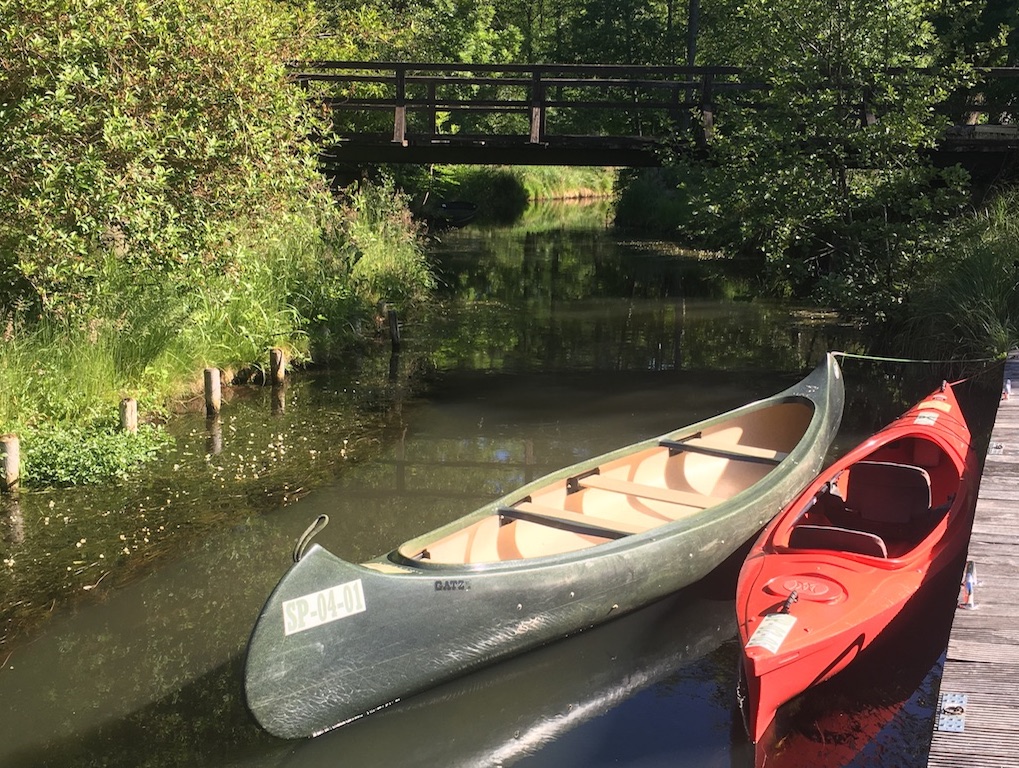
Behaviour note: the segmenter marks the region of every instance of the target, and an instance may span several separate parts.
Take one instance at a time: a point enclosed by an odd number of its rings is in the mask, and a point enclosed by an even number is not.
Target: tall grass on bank
[[[357,339],[357,329],[381,299],[406,304],[423,297],[433,282],[404,199],[387,183],[348,190],[333,215],[323,218],[284,216],[274,227],[240,236],[232,243],[237,268],[225,274],[211,274],[203,282],[175,282],[166,275],[133,275],[115,258],[107,259],[102,286],[94,287],[90,312],[74,320],[45,316],[30,319],[10,311],[0,319],[0,433],[22,433],[25,483],[81,482],[123,473],[123,466],[152,454],[153,441],[123,439],[123,455],[107,467],[95,456],[116,453],[109,448],[109,433],[116,427],[119,400],[133,396],[145,414],[162,414],[200,387],[202,369],[211,366],[233,371],[266,362],[268,348],[281,347],[298,363],[343,354]],[[97,452],[86,447],[91,438],[107,446]],[[81,450],[66,451],[69,433]]]
[[[607,198],[612,196],[616,173],[615,169],[593,166],[433,166],[426,171],[404,172],[399,180],[401,185],[419,200],[426,196],[443,200],[465,200],[478,204],[481,220],[500,223],[515,223],[522,215],[529,203],[540,201]]]
[[[930,271],[925,282],[917,287],[905,309],[905,316],[895,336],[897,344],[917,355],[977,359],[1002,356],[1019,343],[1019,190],[1014,189],[997,196],[974,218],[973,225],[960,240],[952,256]]]

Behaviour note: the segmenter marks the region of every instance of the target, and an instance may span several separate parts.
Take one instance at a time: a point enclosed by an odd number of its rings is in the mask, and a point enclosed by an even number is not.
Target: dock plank
[[[1012,353],[1005,364],[1003,382],[1010,379],[1017,385],[1012,397],[1000,401],[983,470],[967,558],[976,564],[975,608],[957,610],[953,621],[940,688],[941,692],[967,695],[962,732],[944,731],[937,729],[937,715],[928,756],[927,768],[1003,768],[1016,765],[1019,752],[1019,731],[1015,726],[1019,719],[1019,603],[1015,596],[1015,576],[1019,571],[1019,354]]]

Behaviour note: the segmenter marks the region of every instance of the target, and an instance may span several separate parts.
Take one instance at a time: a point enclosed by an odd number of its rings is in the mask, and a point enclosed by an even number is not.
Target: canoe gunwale
[[[823,379],[828,385],[811,387],[806,383],[822,371],[820,365],[812,375],[787,390],[712,417],[554,471],[451,522],[406,541],[390,552],[377,558],[400,567],[430,572],[488,572],[498,570],[515,571],[543,564],[588,559],[604,552],[641,546],[649,541],[686,534],[699,528],[717,523],[744,511],[748,499],[753,496],[760,497],[773,478],[781,478],[810,457],[828,418],[826,398],[833,384],[829,377],[840,378],[836,362],[830,361]],[[629,534],[574,551],[520,559],[473,563],[434,562],[404,553],[424,551],[435,542],[455,534],[499,513],[500,507],[510,507],[528,500],[532,494],[556,482],[590,474],[606,463],[646,450],[662,447],[669,448],[669,443],[691,438],[707,429],[768,409],[787,404],[805,405],[813,410],[796,445],[780,460],[772,464],[768,474],[720,503],[704,508],[700,512],[636,533]]]

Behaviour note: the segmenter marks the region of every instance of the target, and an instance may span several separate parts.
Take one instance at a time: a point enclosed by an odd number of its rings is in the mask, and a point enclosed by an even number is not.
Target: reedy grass
[[[103,285],[93,285],[92,313],[74,320],[45,316],[31,321],[12,312],[0,319],[0,433],[23,433],[24,483],[98,481],[152,454],[154,441],[123,436],[122,451],[109,449],[110,432],[117,426],[119,400],[133,396],[144,414],[161,416],[200,387],[202,368],[217,367],[230,371],[266,363],[270,347],[280,347],[298,363],[339,353],[354,342],[359,319],[369,314],[380,299],[408,303],[421,298],[433,282],[403,199],[385,185],[352,190],[326,227],[312,218],[284,217],[274,227],[240,237],[230,246],[239,250],[236,270],[209,275],[201,282],[175,283],[166,276],[130,275],[116,258],[107,258]],[[106,464],[95,457],[106,453],[117,459]],[[65,449],[69,443],[81,446],[77,453]],[[97,440],[100,448],[84,445]]]
[[[950,258],[934,266],[924,283],[916,287],[895,337],[897,344],[918,356],[947,356],[958,358],[1002,357],[1019,343],[1019,196],[1019,190],[1009,190],[999,195],[974,217],[971,227],[966,228]]]
[[[530,203],[541,201],[607,198],[612,196],[616,174],[615,169],[592,166],[561,167],[557,166],[434,166],[428,176],[406,174],[400,182],[413,194],[421,198],[425,193],[446,200],[460,199],[476,203],[479,207],[479,218],[484,221],[512,224],[519,220]]]

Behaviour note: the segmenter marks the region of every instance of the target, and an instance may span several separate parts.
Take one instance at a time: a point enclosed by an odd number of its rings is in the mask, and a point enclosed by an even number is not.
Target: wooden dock
[[[1019,574],[1019,353],[1011,353],[1005,365],[1004,382],[1013,382],[1016,388],[1006,400],[1004,388],[986,456],[967,559],[972,565],[976,584],[972,594],[973,608],[958,608],[954,618],[935,717],[933,737],[928,760],[928,768],[1011,768],[1019,763],[1019,592],[1016,588]]]

